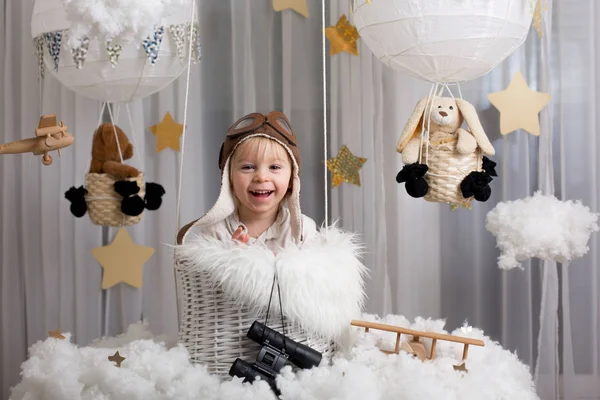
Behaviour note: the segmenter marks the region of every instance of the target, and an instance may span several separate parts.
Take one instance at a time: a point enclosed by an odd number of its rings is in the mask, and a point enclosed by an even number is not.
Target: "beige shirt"
[[[281,207],[277,217],[273,224],[257,238],[250,237],[248,244],[263,244],[272,251],[278,251],[287,245],[293,243],[289,209],[286,207]],[[230,240],[233,234],[239,226],[244,226],[244,233],[247,233],[247,227],[239,221],[237,210],[223,220],[204,228],[198,233],[202,234],[212,236],[220,240]],[[315,236],[317,232],[316,223],[309,217],[302,215],[303,227],[303,237],[305,241]]]

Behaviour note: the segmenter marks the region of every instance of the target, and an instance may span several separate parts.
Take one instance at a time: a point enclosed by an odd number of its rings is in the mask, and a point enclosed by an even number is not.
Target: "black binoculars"
[[[236,359],[229,372],[229,375],[244,378],[244,382],[252,382],[258,378],[267,382],[275,393],[280,394],[275,383],[275,377],[285,365],[292,364],[299,368],[305,369],[320,365],[322,357],[321,353],[307,346],[297,342],[257,321],[255,321],[247,332],[247,337],[262,346],[255,362],[251,364],[240,359]]]

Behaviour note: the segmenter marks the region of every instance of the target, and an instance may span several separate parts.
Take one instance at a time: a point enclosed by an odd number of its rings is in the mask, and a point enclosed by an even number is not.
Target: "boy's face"
[[[264,151],[244,151],[240,148],[235,151],[241,151],[239,155],[232,157],[231,178],[234,193],[240,204],[239,214],[248,217],[263,217],[271,213],[276,213],[280,203],[284,198],[289,188],[292,171],[291,161],[285,150],[278,144],[274,142],[272,146],[268,146]]]

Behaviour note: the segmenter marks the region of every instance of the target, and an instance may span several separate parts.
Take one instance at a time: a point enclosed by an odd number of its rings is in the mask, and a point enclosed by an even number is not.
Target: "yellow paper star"
[[[358,57],[358,52],[357,41],[360,37],[356,28],[348,20],[345,14],[340,17],[340,18],[335,26],[330,26],[325,29],[325,34],[330,42],[330,55],[334,55],[340,53],[341,51],[345,51]]]
[[[121,367],[121,363],[127,358],[122,357],[119,353],[118,350],[113,356],[109,356],[108,359],[109,361],[116,362],[117,365],[116,366],[120,368]]]
[[[107,289],[121,282],[126,283],[137,288],[141,288],[143,280],[143,265],[153,254],[155,250],[153,248],[135,244],[125,228],[120,228],[112,243],[106,246],[92,249],[92,254],[103,268],[103,273],[102,288]]]
[[[307,4],[307,0],[273,0],[273,7],[274,11],[278,12],[287,9],[291,9],[302,15],[307,18],[309,17],[309,13]]]
[[[455,371],[464,372],[468,372],[465,362],[460,363],[462,364],[457,365],[453,365],[453,367]]]
[[[533,16],[533,24],[534,28],[538,34],[541,39],[543,37],[542,24],[543,14],[547,9],[548,5],[547,0],[537,0]]]
[[[57,331],[48,331],[49,337],[51,337],[61,340],[67,339],[66,338],[65,336],[61,334],[60,329],[55,330]]]
[[[152,133],[156,136],[156,151],[159,152],[169,147],[177,151],[180,151],[180,138],[183,132],[183,125],[175,122],[169,112],[167,112],[162,121],[158,124],[154,125],[149,128]]]
[[[343,144],[337,156],[326,161],[326,165],[329,170],[332,171],[332,186],[335,187],[339,185],[343,182],[351,183],[359,186],[361,185],[360,180],[359,171],[367,160],[366,158],[363,158],[353,155],[347,147]]]
[[[489,94],[488,99],[500,111],[500,130],[502,135],[505,135],[520,128],[536,136],[540,135],[540,128],[538,116],[539,112],[544,108],[551,99],[551,95],[547,93],[537,92],[530,89],[521,73],[517,72],[507,88],[502,91]]]

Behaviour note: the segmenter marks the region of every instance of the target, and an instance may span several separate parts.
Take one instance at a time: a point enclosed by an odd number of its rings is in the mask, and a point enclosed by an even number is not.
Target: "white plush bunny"
[[[461,154],[469,154],[474,152],[478,146],[485,155],[495,155],[495,150],[485,133],[477,115],[475,108],[468,101],[446,97],[434,97],[433,101],[428,104],[427,97],[420,100],[405,126],[397,146],[397,151],[402,154],[402,159],[405,164],[412,164],[418,161],[422,127],[430,132],[429,138],[431,142],[439,142],[445,139],[458,139],[456,150]],[[464,120],[468,124],[468,130],[461,128]]]

